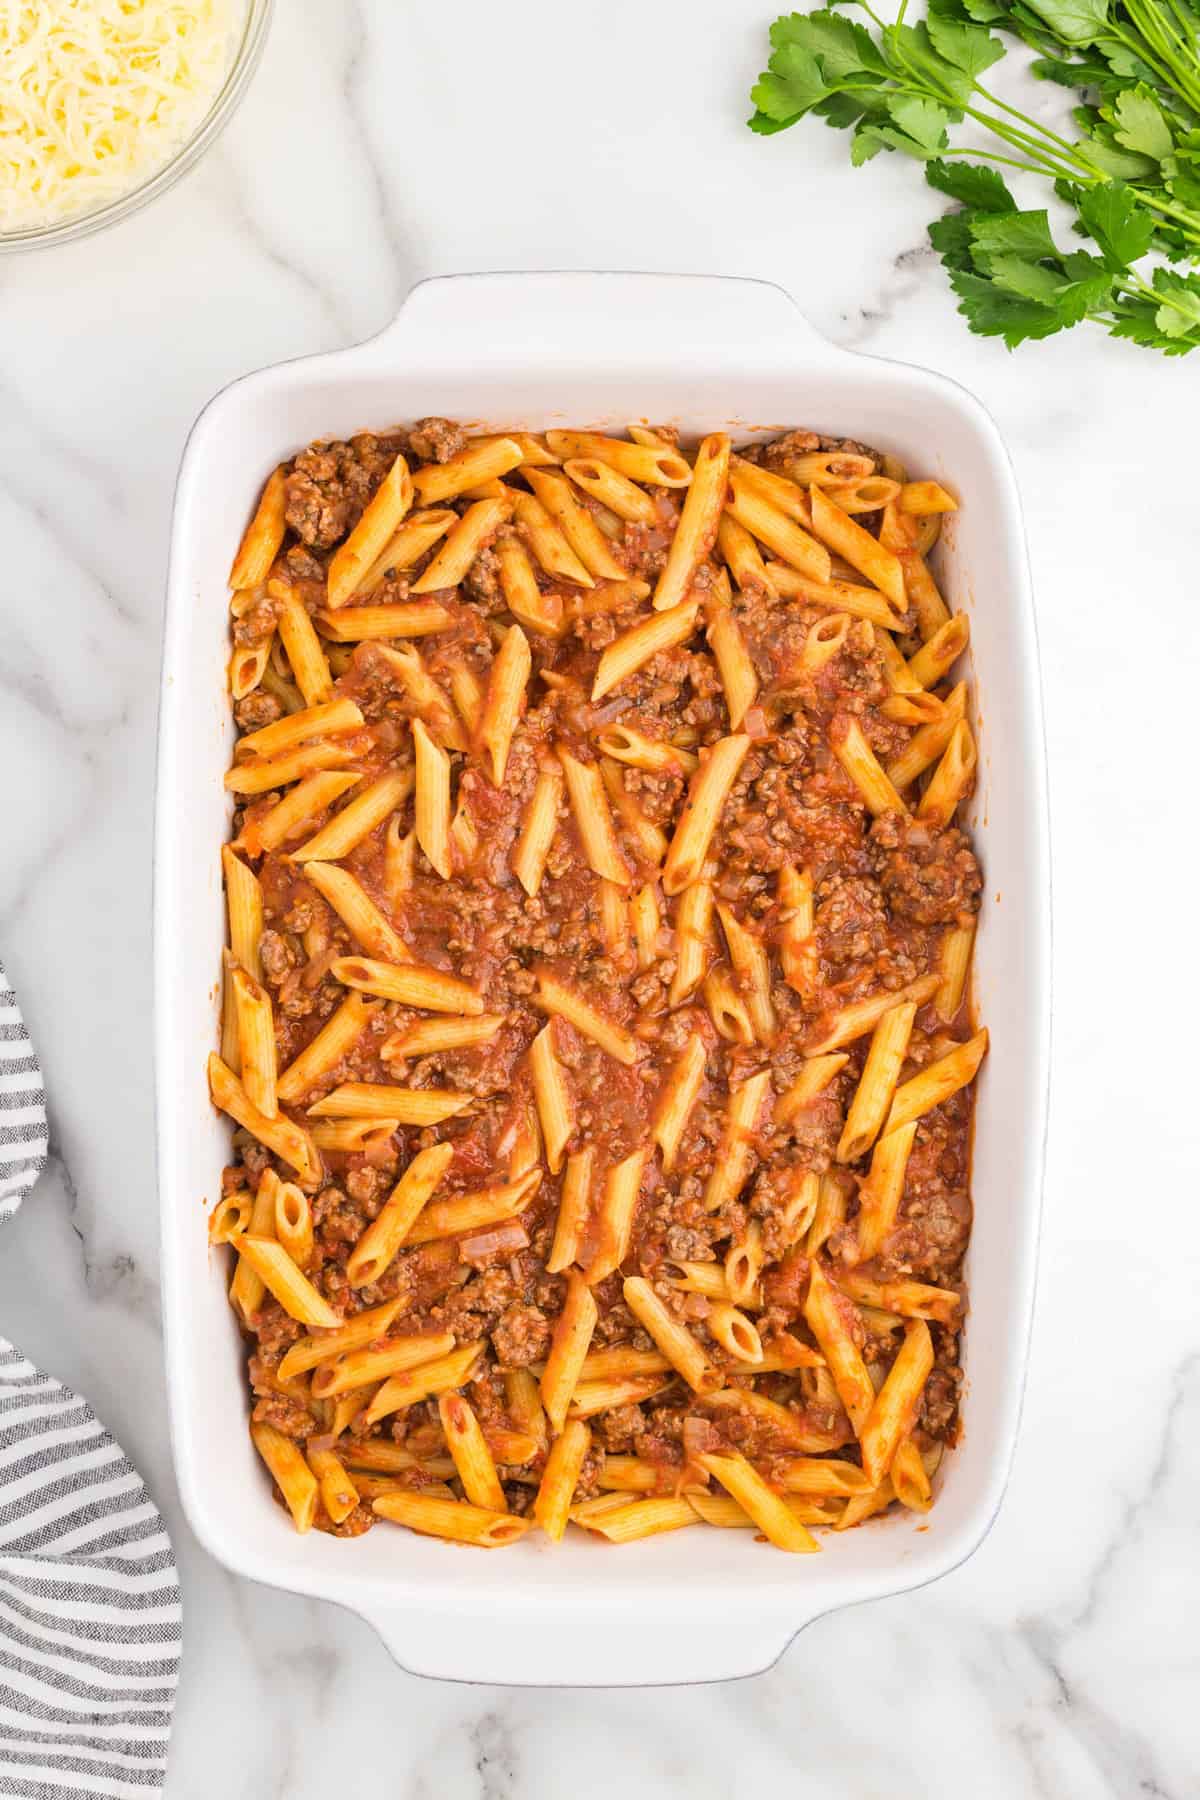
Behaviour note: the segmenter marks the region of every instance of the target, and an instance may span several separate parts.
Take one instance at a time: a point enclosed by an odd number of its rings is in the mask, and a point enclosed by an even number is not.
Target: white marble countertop
[[[739,1796],[785,1781],[797,1796],[1188,1796],[1200,1791],[1197,1487],[1200,1476],[1200,1236],[1195,1225],[1195,959],[1184,927],[1194,909],[1192,732],[1200,641],[1189,453],[1200,365],[1167,361],[1085,329],[1015,354],[967,335],[923,236],[933,207],[916,168],[890,157],[853,172],[842,139],[814,124],[767,143],[744,131],[745,101],[775,8],[698,0],[577,8],[536,0],[512,10],[472,0],[449,9],[285,0],[245,108],[206,163],[167,198],[110,235],[0,265],[0,765],[5,775],[0,947],[44,1060],[53,1129],[51,1168],[1,1245],[0,1327],[44,1367],[83,1390],[138,1463],[169,1517],[184,1573],[186,1649],[168,1795],[312,1799],[331,1790],[532,1800],[540,1793]],[[212,391],[248,368],[372,334],[421,275],[493,267],[619,267],[763,275],[791,288],[816,326],[842,345],[936,366],[979,393],[1011,445],[1028,514],[1044,663],[1051,766],[1057,947],[1053,1117],[1032,1373],[1012,1485],[997,1526],[972,1562],[932,1589],[820,1620],[767,1675],[722,1688],[549,1694],[435,1685],[400,1673],[368,1627],[347,1614],[232,1579],[192,1541],[174,1499],[162,1385],[149,1044],[151,807],[159,637],[172,480],[186,429]]]

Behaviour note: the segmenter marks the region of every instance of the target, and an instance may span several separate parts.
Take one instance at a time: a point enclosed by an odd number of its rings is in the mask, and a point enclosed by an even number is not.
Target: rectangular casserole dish
[[[464,276],[421,283],[388,329],[367,344],[253,373],[222,391],[201,414],[185,450],[176,499],[163,664],[155,867],[158,1138],[167,1370],[175,1461],[184,1509],[201,1542],[222,1564],[250,1578],[346,1605],[372,1622],[404,1668],[438,1677],[530,1684],[671,1683],[739,1677],[768,1667],[802,1626],[833,1608],[913,1588],[951,1570],[981,1543],[999,1504],[1014,1446],[1032,1306],[1047,1086],[1049,1018],[1049,873],[1044,758],[1034,623],[1018,500],[1008,459],[992,422],[968,393],[929,372],[841,352],[815,336],[784,291],[765,283],[710,277],[550,274]],[[974,825],[986,881],[976,963],[977,1005],[993,1036],[977,1107],[962,1444],[945,1459],[933,1514],[890,1516],[825,1543],[820,1557],[782,1558],[743,1532],[688,1531],[615,1549],[573,1533],[560,1547],[533,1538],[502,1554],[477,1553],[382,1526],[357,1542],[296,1533],[274,1502],[245,1428],[238,1333],[207,1249],[205,1223],[229,1154],[229,1126],[209,1105],[203,1065],[217,1038],[219,957],[224,935],[220,856],[229,814],[222,781],[233,739],[224,680],[229,641],[225,582],[233,547],[266,472],[312,438],[383,427],[433,413],[515,429],[569,423],[621,429],[631,420],[673,421],[689,435],[725,428],[741,439],[798,425],[862,439],[909,461],[913,473],[946,479],[964,502],[940,552],[939,577],[955,604],[970,611],[981,756]]]

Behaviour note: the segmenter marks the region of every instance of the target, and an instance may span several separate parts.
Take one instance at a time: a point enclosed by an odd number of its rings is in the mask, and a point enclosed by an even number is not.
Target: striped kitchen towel
[[[0,1794],[48,1800],[143,1796],[163,1786],[181,1650],[180,1590],[173,1552],[164,1524],[140,1477],[85,1401],[36,1368],[7,1340],[0,1337]],[[0,966],[0,1219],[14,1213],[46,1161],[48,1138],[41,1073],[11,989]]]

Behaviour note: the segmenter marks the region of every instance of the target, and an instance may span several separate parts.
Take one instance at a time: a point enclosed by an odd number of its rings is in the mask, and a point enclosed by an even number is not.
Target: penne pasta
[[[563,788],[562,766],[555,758],[549,757],[540,763],[537,781],[526,812],[520,838],[511,858],[511,869],[528,895],[536,895],[543,879],[547,859],[556,833]]]
[[[546,1159],[551,1173],[558,1173],[563,1165],[566,1148],[574,1128],[574,1110],[565,1072],[555,1050],[555,1022],[552,1018],[535,1037],[529,1051],[530,1067]]]
[[[478,741],[494,785],[498,787],[503,783],[512,738],[524,707],[525,689],[533,666],[528,641],[519,625],[514,625],[507,632],[492,666],[477,732]]]
[[[406,945],[352,874],[332,864],[313,861],[305,866],[305,880],[319,892],[369,956],[393,962],[404,962],[410,958]]]
[[[692,479],[692,471],[684,457],[671,446],[643,446],[595,433],[559,429],[546,431],[547,445],[569,467],[569,458],[596,459],[633,481],[661,487],[686,487]]]
[[[414,491],[424,505],[438,505],[456,498],[471,488],[509,473],[523,461],[521,443],[508,436],[475,439],[443,462],[427,464],[416,471],[412,478]]]
[[[737,1196],[746,1182],[756,1157],[754,1138],[770,1085],[770,1071],[764,1071],[747,1078],[740,1085],[731,1087],[723,1132],[715,1163],[704,1192],[703,1203],[706,1210],[715,1211]]]
[[[318,1482],[295,1443],[267,1423],[251,1423],[250,1434],[255,1448],[270,1472],[271,1476],[291,1514],[297,1531],[305,1534],[312,1528],[319,1496]]]
[[[212,1054],[208,1062],[210,1092],[214,1104],[233,1118],[256,1139],[294,1169],[304,1187],[316,1187],[323,1175],[323,1166],[312,1135],[283,1115],[270,1117],[262,1113],[250,1100],[240,1082],[219,1057]]]
[[[315,1398],[331,1399],[373,1383],[421,1368],[449,1355],[454,1349],[454,1335],[443,1332],[435,1334],[416,1334],[384,1339],[376,1345],[354,1348],[318,1365],[312,1381],[312,1392]]]
[[[960,720],[954,727],[942,756],[918,804],[916,817],[938,829],[949,824],[959,804],[972,790],[977,760],[976,746],[970,729],[965,720]]]
[[[336,980],[351,988],[411,1007],[447,1014],[478,1016],[483,1013],[483,1000],[470,984],[441,970],[409,962],[394,964],[360,956],[337,957],[330,963],[330,972]]]
[[[327,593],[329,607],[336,608],[343,605],[352,597],[364,576],[391,540],[413,500],[413,485],[404,456],[398,455],[350,533],[334,553],[327,572]]]
[[[672,1010],[693,994],[704,976],[711,953],[711,918],[713,903],[713,890],[708,882],[698,880],[685,887],[679,898],[675,922],[676,966],[667,997]]]
[[[428,862],[444,880],[450,878],[450,761],[447,752],[433,741],[421,719],[413,719],[412,726],[415,760],[415,828],[417,841]]]
[[[988,1049],[988,1033],[985,1027],[897,1088],[887,1118],[886,1131],[894,1131],[945,1101],[972,1081]]]
[[[904,614],[908,605],[903,571],[897,558],[875,537],[860,526],[829,498],[819,485],[811,485],[809,492],[813,533],[883,593],[897,614]]]
[[[627,1031],[610,1020],[574,991],[544,970],[538,973],[534,1004],[551,1015],[564,1018],[580,1033],[622,1064],[631,1065],[637,1061],[638,1052],[636,1039]]]
[[[532,494],[514,494],[513,501],[517,523],[525,540],[535,559],[549,576],[586,588],[593,588],[594,582],[587,568],[572,548],[567,538],[540,500]]]
[[[308,1326],[336,1327],[341,1324],[340,1316],[297,1267],[283,1245],[272,1238],[259,1238],[248,1232],[239,1239],[238,1249],[241,1256],[289,1316]]]
[[[869,1172],[860,1189],[860,1208],[856,1226],[857,1262],[868,1261],[876,1255],[895,1226],[903,1194],[907,1165],[916,1129],[914,1120],[893,1129],[886,1130],[876,1143]]]
[[[860,1445],[864,1471],[871,1482],[877,1485],[889,1472],[897,1449],[912,1428],[927,1378],[933,1366],[933,1345],[928,1326],[923,1319],[908,1321],[903,1343],[877,1395],[860,1434]]]
[[[525,468],[523,472],[534,493],[567,542],[570,548],[591,576],[599,580],[626,581],[629,572],[610,549],[608,541],[592,515],[577,499],[568,479],[559,472]]]
[[[550,1449],[532,1508],[533,1517],[540,1528],[553,1542],[562,1541],[575,1492],[591,1443],[591,1431],[582,1421],[569,1421],[563,1427]]]
[[[730,726],[733,731],[739,730],[758,693],[758,677],[731,607],[726,604],[716,608],[711,615],[707,631],[707,638],[717,666],[725,696]]]
[[[650,614],[610,643],[602,653],[592,688],[592,702],[600,700],[660,653],[685,643],[695,631],[699,602],[688,602],[684,604],[674,603],[668,612]]]
[[[673,1168],[687,1120],[698,1097],[703,1083],[708,1053],[703,1038],[697,1033],[692,1033],[662,1088],[652,1119],[651,1134],[660,1151],[663,1170],[669,1172]]]
[[[675,895],[699,878],[724,806],[750,745],[750,737],[743,735],[731,735],[721,739],[709,750],[692,779],[679,823],[669,849],[663,872],[663,885],[666,894]]]
[[[587,1268],[585,1279],[592,1287],[621,1267],[627,1253],[647,1156],[645,1149],[638,1149],[607,1170],[599,1214],[597,1248]]]
[[[456,587],[463,581],[480,552],[491,540],[509,515],[510,504],[506,497],[475,500],[457,520],[432,560],[411,587],[412,594],[423,594]]]
[[[356,992],[342,1002],[318,1033],[277,1079],[277,1098],[285,1104],[298,1104],[321,1078],[331,1072],[352,1049],[373,1016],[373,1008]]]
[[[706,1393],[722,1385],[724,1378],[722,1372],[710,1360],[694,1335],[670,1310],[643,1277],[626,1277],[622,1290],[626,1305],[653,1339],[661,1353],[695,1393]]]
[[[598,1308],[585,1278],[575,1269],[566,1272],[566,1292],[561,1311],[556,1322],[540,1385],[540,1397],[555,1436],[563,1432],[569,1407],[579,1381],[581,1371],[598,1317]]]
[[[359,1238],[346,1263],[346,1277],[352,1287],[374,1285],[390,1266],[427,1203],[436,1191],[453,1157],[453,1145],[440,1143],[419,1150],[410,1162],[382,1208]]]
[[[235,590],[255,588],[265,583],[282,544],[286,526],[286,471],[281,465],[271,473],[262,491],[254,514],[245,530],[229,574],[228,585]]]
[[[729,1455],[702,1454],[695,1459],[703,1469],[715,1479],[750,1517],[767,1539],[781,1549],[796,1553],[814,1553],[820,1548],[806,1527],[791,1511],[783,1498],[770,1488],[750,1462],[739,1451]]]
[[[730,479],[727,506],[732,518],[787,566],[811,580],[824,583],[830,581],[831,565],[828,550],[802,526],[758,493],[745,480],[740,469],[735,467]],[[773,570],[768,569],[777,592],[784,592],[777,580]]]
[[[858,1162],[870,1151],[892,1101],[906,1053],[917,1009],[912,1001],[895,1006],[884,1014],[875,1028],[865,1064],[836,1151],[837,1161]]]
[[[498,1513],[508,1512],[507,1500],[491,1453],[475,1412],[459,1394],[444,1392],[438,1398],[438,1411],[444,1436],[467,1500],[471,1505]]]
[[[379,1495],[373,1502],[373,1510],[380,1516],[417,1532],[483,1548],[503,1547],[518,1541],[532,1527],[533,1519],[481,1508],[465,1503],[415,1492],[396,1491]]]
[[[383,775],[363,789],[317,833],[291,853],[294,861],[336,861],[342,859],[361,843],[402,804],[412,790],[413,778],[411,769],[399,769]]]
[[[306,1111],[310,1117],[366,1120],[384,1118],[408,1125],[431,1126],[459,1113],[470,1105],[470,1096],[443,1090],[410,1088],[384,1083],[344,1082]]]
[[[714,546],[727,494],[731,440],[724,433],[713,433],[703,439],[697,451],[677,525],[655,589],[653,605],[657,612],[678,606],[685,599],[698,569]]]
[[[558,760],[563,771],[576,827],[587,861],[596,874],[622,888],[628,887],[631,878],[629,869],[619,847],[600,771],[595,764],[581,762],[560,745],[558,749]]]
[[[871,749],[856,718],[841,714],[834,722],[830,732],[830,743],[836,757],[871,812],[877,815],[890,811],[907,812],[904,803]]]
[[[431,601],[421,600],[351,607],[347,606],[335,613],[319,612],[314,616],[323,636],[337,643],[354,643],[374,640],[419,637],[446,631],[453,622],[453,614],[444,606]]]
[[[580,1259],[581,1247],[589,1216],[591,1187],[595,1160],[594,1146],[589,1145],[567,1158],[553,1242],[546,1264],[548,1273],[561,1273]]]

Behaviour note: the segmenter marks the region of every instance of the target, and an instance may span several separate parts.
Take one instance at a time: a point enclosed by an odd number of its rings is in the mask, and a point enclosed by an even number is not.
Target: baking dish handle
[[[408,1672],[435,1678],[519,1686],[642,1686],[732,1680],[771,1668],[800,1630],[819,1614],[750,1621],[740,1618],[723,1629],[711,1619],[656,1618],[652,1595],[633,1620],[625,1610],[598,1617],[590,1607],[576,1616],[536,1618],[505,1609],[433,1614],[417,1606],[408,1611],[373,1606],[362,1609],[397,1662]]]
[[[844,355],[815,332],[785,289],[763,280],[724,276],[590,272],[472,273],[424,280],[412,289],[392,322],[373,342],[381,350],[400,338],[407,356],[469,371],[478,359],[490,367],[535,355],[540,369],[555,361],[586,370],[685,365],[711,349],[727,364],[731,349],[738,346],[757,364],[784,353],[793,364],[800,344],[823,358]]]

